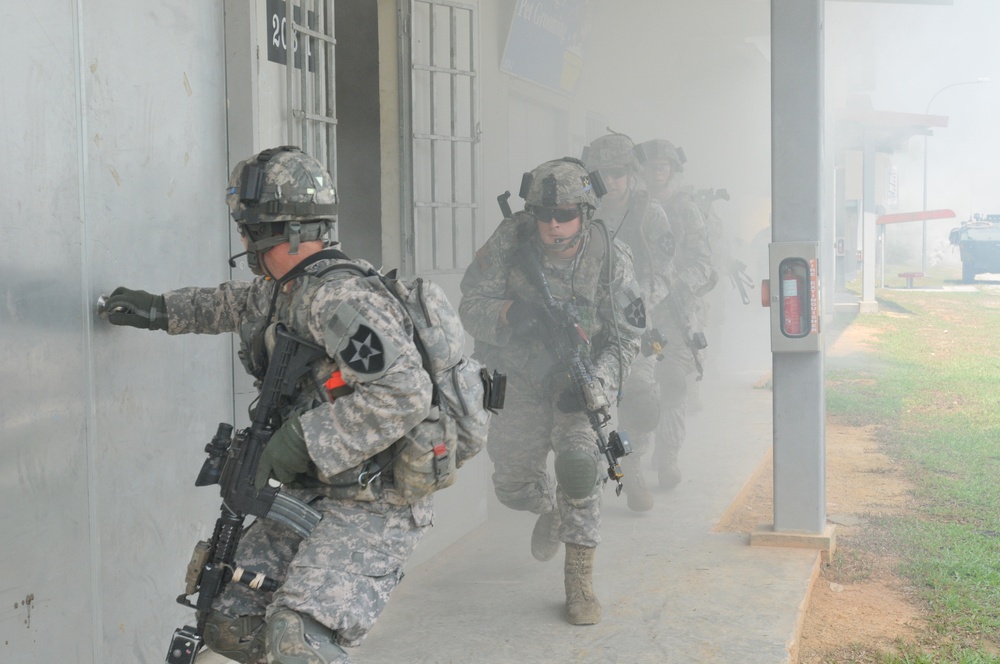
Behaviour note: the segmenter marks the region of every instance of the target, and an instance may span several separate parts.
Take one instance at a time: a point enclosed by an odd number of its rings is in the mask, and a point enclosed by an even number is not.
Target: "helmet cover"
[[[545,207],[551,208],[569,205],[577,205],[594,211],[598,205],[598,195],[590,175],[580,160],[569,157],[545,162],[526,175],[521,194],[527,205],[538,208]]]
[[[328,172],[317,160],[294,146],[282,146],[263,151],[241,162],[233,169],[227,191],[227,202],[232,216],[240,231],[248,240],[248,256],[251,269],[256,273],[260,254],[282,242],[290,242],[292,255],[297,252],[300,242],[322,239],[336,220],[337,194]]]
[[[658,161],[666,161],[670,163],[672,171],[676,173],[682,172],[686,158],[682,149],[674,146],[671,142],[663,139],[653,139],[643,142],[639,147],[645,157],[645,162]]]
[[[623,134],[612,133],[593,140],[585,150],[584,159],[587,168],[592,170],[606,168],[612,166],[624,166],[633,174],[638,173],[640,164],[636,154],[634,143],[629,137]]]

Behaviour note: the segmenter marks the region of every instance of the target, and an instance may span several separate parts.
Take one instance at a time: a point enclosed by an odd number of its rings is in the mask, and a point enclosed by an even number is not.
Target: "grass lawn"
[[[827,363],[827,412],[861,425],[877,424],[882,447],[904,466],[915,487],[912,509],[904,516],[890,518],[879,524],[886,542],[900,558],[899,574],[910,582],[931,611],[930,631],[919,643],[901,644],[901,654],[881,654],[872,662],[924,664],[1000,662],[1000,284],[979,283],[975,292],[878,289],[880,314],[857,316],[846,324],[867,327],[873,341],[867,364],[841,367]],[[938,277],[936,286],[959,282],[951,274],[952,281]]]

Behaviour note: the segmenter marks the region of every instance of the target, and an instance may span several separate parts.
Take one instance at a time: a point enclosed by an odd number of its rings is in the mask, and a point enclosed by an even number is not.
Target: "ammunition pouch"
[[[256,664],[265,652],[264,617],[256,615],[233,617],[213,611],[207,618],[204,629],[204,641],[210,650],[240,664]]]

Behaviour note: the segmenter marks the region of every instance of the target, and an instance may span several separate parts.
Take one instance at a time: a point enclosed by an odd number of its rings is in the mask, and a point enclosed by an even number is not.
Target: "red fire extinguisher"
[[[786,265],[782,271],[781,278],[781,291],[783,303],[782,311],[784,332],[789,335],[798,335],[802,333],[801,305],[800,294],[801,287],[800,280],[790,266]]]

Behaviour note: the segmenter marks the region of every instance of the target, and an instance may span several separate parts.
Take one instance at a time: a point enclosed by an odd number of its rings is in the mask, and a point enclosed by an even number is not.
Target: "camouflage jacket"
[[[537,383],[565,367],[559,367],[543,342],[544,330],[501,324],[501,314],[508,302],[519,299],[541,305],[543,298],[520,264],[520,252],[536,249],[538,241],[536,223],[530,213],[520,212],[503,221],[485,244],[478,250],[476,258],[466,271],[461,284],[462,296],[459,312],[466,329],[477,341],[477,350],[486,362],[502,371],[523,373]],[[619,389],[619,373],[627,377],[629,365],[639,350],[639,338],[645,325],[641,293],[634,276],[630,250],[621,241],[613,240],[610,248],[598,223],[592,223],[584,233],[581,249],[569,265],[559,267],[546,257],[542,257],[542,267],[556,302],[571,304],[591,342],[589,353],[597,375],[611,393]],[[612,271],[609,288],[607,253],[613,252]],[[641,309],[642,319],[627,314]]]
[[[260,277],[249,282],[231,281],[214,288],[184,288],[166,293],[169,334],[234,332],[241,337],[241,357],[258,379],[262,377],[260,349],[268,347],[269,330],[276,322],[284,323],[292,333],[325,348],[326,356],[315,363],[310,375],[302,380],[290,410],[299,412],[307,448],[321,485],[309,487],[326,496],[371,500],[375,497],[358,490],[357,478],[366,461],[386,449],[425,418],[430,411],[432,387],[414,343],[410,323],[400,303],[382,285],[377,277],[362,277],[353,271],[333,270],[317,277],[325,268],[342,263],[352,263],[371,270],[366,262],[324,258],[308,266],[303,275],[288,282],[278,293],[270,321],[267,316],[276,282]],[[345,384],[332,395],[324,385],[338,369]]]
[[[681,308],[687,311],[695,307],[696,299],[704,295],[714,287],[718,280],[718,274],[714,266],[707,226],[690,188],[685,188],[675,192],[671,191],[657,197],[666,213],[674,234],[676,246],[673,262],[674,290],[680,300]]]
[[[631,192],[626,210],[620,212],[600,208],[597,213],[608,225],[614,236],[629,246],[633,255],[635,276],[642,290],[645,305],[649,311],[656,309],[670,291],[673,267],[672,260],[675,250],[674,232],[663,209],[656,200],[652,200],[646,191],[640,189]]]

